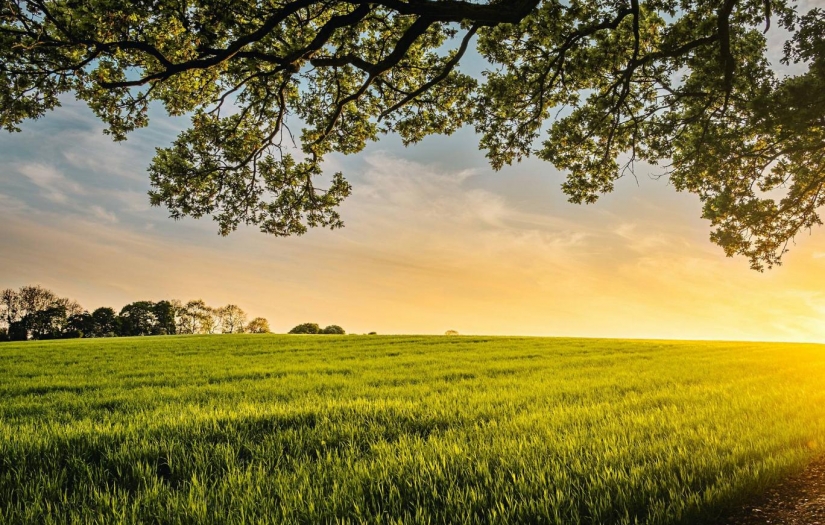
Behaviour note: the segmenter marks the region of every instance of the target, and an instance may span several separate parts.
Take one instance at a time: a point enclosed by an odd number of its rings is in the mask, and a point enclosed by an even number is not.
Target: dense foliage
[[[292,328],[289,332],[289,334],[321,334],[344,335],[346,334],[345,330],[340,326],[336,325],[330,325],[322,328],[316,323],[302,323]]]
[[[184,304],[177,300],[147,301],[137,301],[124,306],[119,313],[108,307],[101,307],[90,313],[84,309],[75,301],[59,297],[51,291],[39,286],[24,286],[18,290],[8,289],[0,291],[0,341],[10,340],[15,341],[92,337],[136,336],[213,333],[240,333],[248,330],[253,333],[268,333],[270,328],[266,319],[257,318],[247,325],[245,312],[235,304],[213,309],[201,300],[193,300]]]
[[[332,152],[357,153],[382,133],[397,132],[408,145],[434,133],[449,134],[467,124],[474,127],[494,169],[534,154],[568,173],[563,189],[574,203],[592,203],[639,162],[658,164],[677,190],[698,194],[713,228],[712,238],[729,254],[745,254],[756,270],[778,263],[789,241],[802,230],[820,223],[818,210],[825,202],[825,11],[798,12],[790,0],[521,0],[472,2],[460,0],[236,0],[73,1],[57,0],[11,0],[0,5],[0,126],[15,131],[23,120],[40,117],[59,104],[61,94],[71,92],[89,104],[117,141],[148,123],[147,108],[156,101],[171,115],[191,114],[191,124],[171,146],[160,148],[150,166],[151,203],[168,207],[172,216],[213,216],[223,235],[245,223],[275,235],[301,234],[309,227],[343,225],[336,208],[352,189],[339,172],[317,185],[324,157]],[[783,58],[803,72],[796,77],[778,78],[768,60],[765,34],[769,28],[790,33]],[[462,73],[458,66],[471,45],[490,66],[481,79]]]
[[[291,334],[317,334],[321,333],[321,327],[316,323],[303,323],[292,328],[289,332]]]
[[[240,335],[34,342],[3,345],[0,361],[0,523],[50,525],[67,523],[134,524],[315,524],[330,523],[631,525],[708,524],[721,512],[821,454],[825,441],[825,355],[821,345],[471,337],[314,337]]]

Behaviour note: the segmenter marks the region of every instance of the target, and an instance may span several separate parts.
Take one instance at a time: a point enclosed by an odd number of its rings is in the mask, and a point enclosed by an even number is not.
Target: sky
[[[330,157],[324,166],[326,175],[342,170],[354,189],[340,210],[347,227],[337,230],[314,229],[302,237],[276,238],[250,227],[221,238],[212,219],[169,220],[167,210],[149,206],[147,169],[156,148],[168,145],[188,121],[153,111],[150,127],[134,132],[125,143],[113,143],[86,105],[66,97],[62,107],[39,120],[25,123],[21,133],[0,135],[0,288],[39,284],[77,300],[89,310],[102,306],[120,307],[135,300],[203,299],[210,305],[238,304],[251,316],[266,316],[274,332],[285,332],[298,323],[337,324],[354,333],[438,334],[450,329],[466,334],[800,341],[825,342],[825,229],[800,234],[781,266],[761,273],[750,270],[746,258],[728,258],[709,239],[709,223],[700,218],[701,207],[697,196],[679,192],[649,169],[620,180],[614,192],[588,206],[569,204],[560,189],[565,174],[534,158],[495,173],[487,164],[473,131],[466,128],[449,137],[438,136],[406,149],[396,136],[387,136],[358,155]]]

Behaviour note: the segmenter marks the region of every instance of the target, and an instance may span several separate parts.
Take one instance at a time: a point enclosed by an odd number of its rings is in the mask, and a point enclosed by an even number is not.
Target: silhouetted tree
[[[163,300],[154,304],[153,310],[156,320],[156,324],[154,328],[154,335],[173,335],[177,333],[177,317],[178,315],[177,308],[171,301]]]
[[[113,308],[101,307],[89,314],[75,301],[61,297],[39,285],[22,287],[18,290],[8,289],[0,291],[0,340],[54,339],[59,338],[152,335],[168,335],[178,333],[216,333],[222,330],[227,333],[243,333],[246,315],[240,307],[232,304],[216,309],[210,307],[202,300],[193,300],[183,305],[179,300],[163,300],[156,303],[149,301],[139,301],[128,304],[122,308],[118,315]],[[269,333],[269,326],[265,318],[255,318],[248,326],[252,333]]]
[[[25,321],[21,319],[17,321],[12,322],[8,330],[8,339],[11,341],[25,341],[29,339],[29,330],[27,326]]]
[[[129,336],[152,335],[157,325],[157,319],[154,312],[154,303],[150,301],[139,301],[124,306],[119,315],[120,321],[120,335]]]
[[[66,298],[59,298],[55,301],[54,306],[59,306],[65,308],[66,312],[67,318],[73,315],[79,315],[85,312],[85,310],[77,301]]]
[[[58,297],[54,292],[38,285],[21,287],[18,291],[7,289],[0,292],[0,327],[6,328],[9,337],[16,340],[35,339],[53,339],[68,336],[68,317],[83,314],[83,308],[75,301],[65,298]]]
[[[19,294],[16,290],[10,289],[5,289],[0,292],[0,326],[3,326],[7,328],[14,322],[19,321],[22,317],[21,310],[22,308]]]
[[[57,339],[62,337],[66,328],[67,323],[66,306],[58,305],[60,306],[52,306],[25,316],[23,321],[28,329],[32,339],[40,340],[53,339]]]
[[[46,289],[39,285],[32,286],[22,286],[18,293],[20,304],[20,313],[21,317],[38,312],[43,311],[50,307],[58,305],[59,297],[50,290]]]
[[[94,336],[94,318],[87,312],[81,312],[83,313],[70,315],[67,320],[64,337],[84,337],[86,338]]]
[[[94,337],[110,337],[118,335],[120,331],[119,320],[114,309],[107,307],[101,307],[92,312],[93,328],[92,332]]]

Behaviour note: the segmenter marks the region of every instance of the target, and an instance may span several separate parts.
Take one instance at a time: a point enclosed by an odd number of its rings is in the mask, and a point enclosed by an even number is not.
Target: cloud
[[[108,151],[83,149],[98,157],[92,162],[56,149],[56,158],[14,162],[24,181],[63,206],[32,200],[25,203],[21,184],[8,184],[0,196],[0,219],[4,244],[15,248],[0,252],[0,286],[15,286],[36,281],[79,299],[85,306],[120,305],[131,300],[202,297],[211,304],[241,303],[251,314],[267,316],[277,330],[308,320],[340,324],[352,331],[443,333],[448,327],[467,333],[753,339],[814,339],[825,336],[825,326],[821,322],[825,284],[815,277],[825,272],[825,256],[813,250],[824,231],[789,254],[795,260],[767,275],[750,272],[742,259],[728,259],[707,240],[707,224],[699,219],[694,198],[657,185],[630,184],[591,207],[570,206],[537,190],[542,172],[492,175],[488,168],[465,169],[460,158],[451,164],[436,159],[417,162],[384,152],[331,160],[325,168],[341,166],[352,179],[354,192],[341,209],[347,228],[334,231],[316,229],[299,238],[274,238],[247,227],[226,238],[218,237],[210,221],[168,221],[165,210],[147,208],[146,182],[137,183],[106,166]],[[143,167],[138,147],[129,142],[121,158]]]
[[[28,178],[30,182],[34,184],[42,190],[42,195],[46,198],[54,202],[61,203],[66,203],[69,199],[69,195],[81,195],[86,193],[86,190],[80,185],[64,176],[63,173],[53,166],[39,163],[23,163],[16,166],[16,171]]]
[[[89,208],[93,216],[102,221],[112,223],[118,223],[118,218],[114,213],[107,210],[98,205],[94,205]]]
[[[114,142],[102,133],[102,128],[73,134],[72,141],[72,147],[62,152],[63,159],[65,164],[74,168],[102,175],[108,178],[116,177],[122,181],[126,181],[146,183],[147,179],[146,170],[149,159],[148,152],[141,140],[137,139],[135,145]],[[54,140],[61,140],[56,136]]]
[[[585,245],[592,235],[587,226],[572,222],[559,215],[526,212],[508,198],[485,189],[471,187],[468,183],[480,173],[478,169],[464,170],[437,170],[430,166],[394,157],[382,152],[368,155],[364,159],[365,167],[344,212],[349,228],[375,235],[395,244],[415,237],[428,247],[456,251],[452,247],[472,248],[477,252],[482,248],[500,251],[510,244],[518,246],[527,235],[532,245],[540,244],[555,248]]]
[[[6,194],[0,193],[0,208],[8,212],[12,212],[17,213],[24,212],[28,210],[28,206],[22,201],[16,198]]]

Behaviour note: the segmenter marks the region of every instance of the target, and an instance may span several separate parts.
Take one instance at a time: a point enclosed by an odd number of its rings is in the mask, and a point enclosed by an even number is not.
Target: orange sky
[[[341,209],[347,228],[335,231],[315,230],[300,238],[273,238],[248,228],[222,239],[210,219],[172,222],[163,209],[148,207],[146,170],[156,147],[168,145],[186,122],[151,111],[151,127],[133,133],[126,143],[115,144],[102,134],[102,126],[83,105],[65,98],[64,107],[35,122],[24,123],[23,133],[0,135],[0,288],[39,283],[92,309],[143,300],[202,298],[214,306],[236,302],[252,316],[266,316],[274,330],[283,332],[302,321],[341,325],[350,332],[441,333],[450,328],[466,334],[503,334],[812,341],[825,342],[825,231],[818,229],[799,237],[781,267],[757,274],[743,258],[728,258],[708,240],[709,226],[700,216],[698,197],[676,193],[666,180],[653,180],[645,168],[618,183],[616,191],[590,206],[569,205],[559,188],[563,178],[551,165],[532,159],[497,173],[489,168],[471,130],[465,129],[451,137],[430,137],[415,147],[403,149],[397,137],[387,137],[357,156],[330,158],[325,172],[343,171],[355,190]],[[778,66],[785,34],[773,31],[768,35],[770,60]],[[473,75],[485,67],[471,59],[464,66]],[[811,9],[817,1],[801,0],[800,12]]]
[[[222,239],[211,220],[173,222],[165,218],[165,210],[148,208],[146,169],[154,146],[165,144],[174,129],[175,121],[163,121],[124,144],[111,144],[85,108],[72,104],[46,119],[27,126],[23,134],[0,136],[0,154],[11,161],[0,171],[0,288],[38,282],[91,308],[104,305],[119,308],[129,301],[202,298],[214,306],[236,302],[254,316],[267,316],[274,331],[285,331],[302,321],[341,325],[350,332],[441,333],[450,328],[466,334],[502,334],[825,341],[825,232],[817,230],[798,239],[783,266],[762,274],[750,270],[744,258],[729,259],[707,239],[709,230],[695,195],[678,194],[663,180],[623,178],[616,191],[591,207],[567,204],[559,188],[562,178],[550,165],[532,160],[498,173],[490,171],[467,129],[451,138],[435,137],[412,149],[403,149],[393,137],[354,157],[333,157],[327,171],[344,170],[355,191],[341,211],[348,227],[336,231],[316,230],[300,238],[274,239],[249,228]]]

